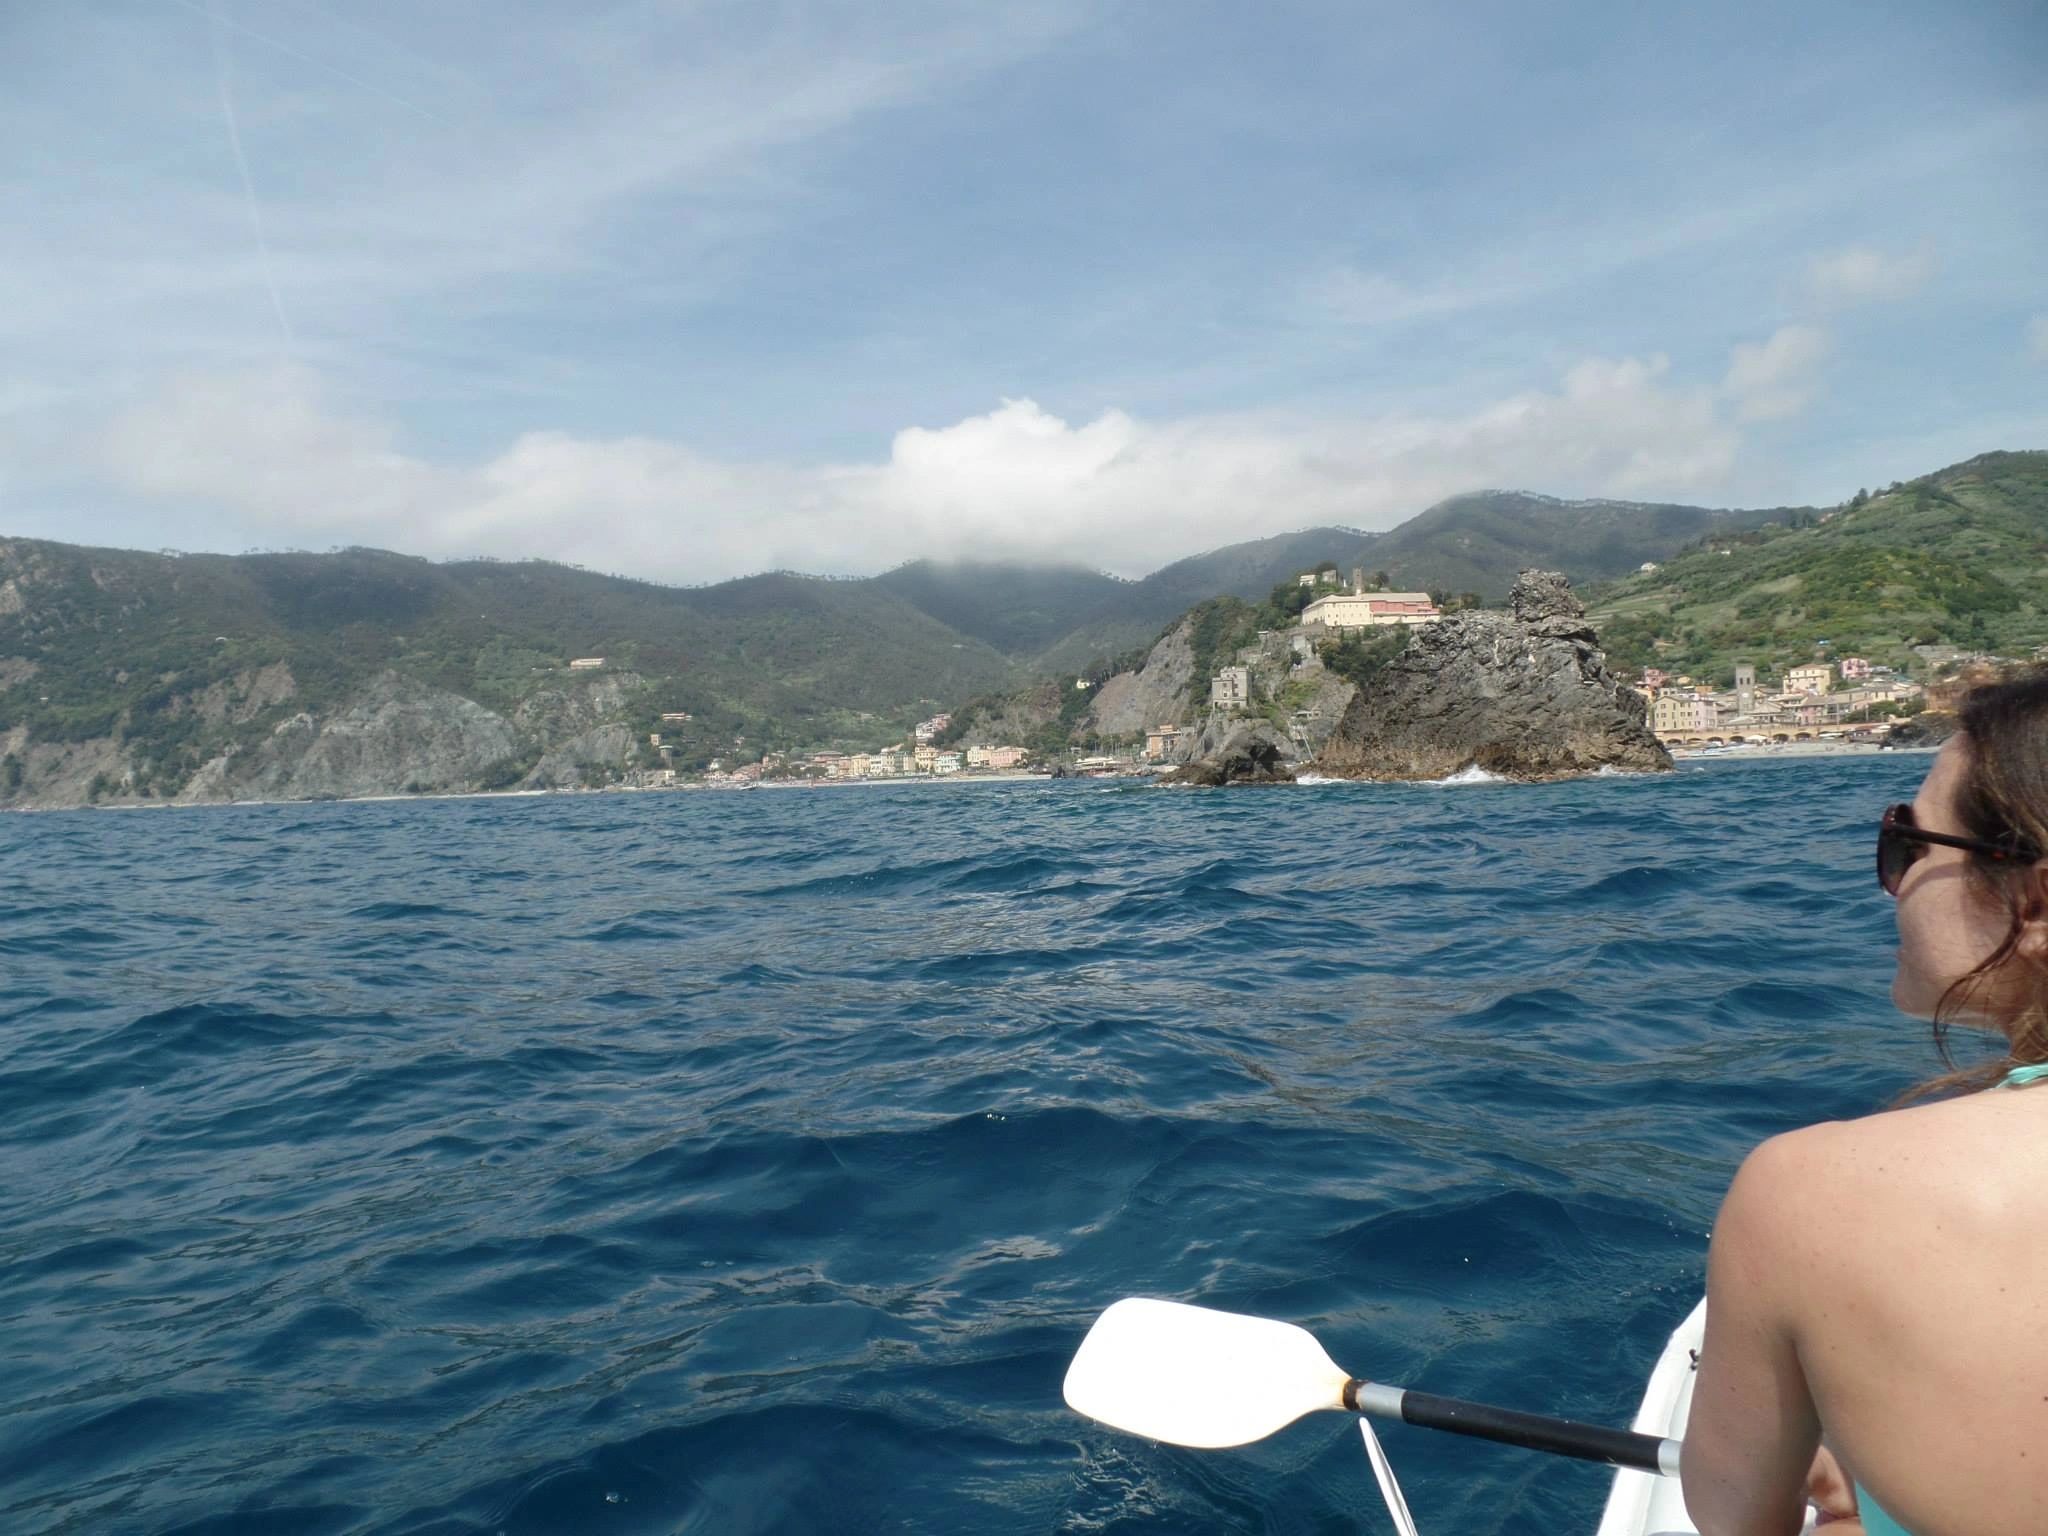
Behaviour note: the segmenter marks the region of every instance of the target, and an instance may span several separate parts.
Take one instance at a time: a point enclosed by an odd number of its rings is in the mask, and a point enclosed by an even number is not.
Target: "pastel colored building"
[[[1425,592],[1342,592],[1325,595],[1312,602],[1303,610],[1301,621],[1304,625],[1319,624],[1327,629],[1340,630],[1433,622],[1443,615]]]
[[[1650,722],[1653,733],[1663,734],[1714,730],[1719,723],[1718,710],[1712,700],[1695,694],[1667,691],[1659,694],[1651,703]]]

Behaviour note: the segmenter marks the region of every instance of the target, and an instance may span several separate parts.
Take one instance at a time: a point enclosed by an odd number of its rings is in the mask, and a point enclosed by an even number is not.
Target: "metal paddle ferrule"
[[[1671,1476],[1678,1475],[1681,1441],[1529,1413],[1352,1378],[1343,1387],[1342,1406],[1353,1412],[1568,1457]]]

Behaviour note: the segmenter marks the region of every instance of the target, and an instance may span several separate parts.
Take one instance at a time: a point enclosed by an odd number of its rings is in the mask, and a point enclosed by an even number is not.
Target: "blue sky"
[[[17,0],[0,11],[0,149],[13,218],[0,227],[0,533],[193,550],[374,544],[430,555],[543,556],[684,582],[775,566],[864,573],[922,554],[1064,558],[1134,574],[1200,548],[1318,522],[1387,527],[1450,492],[1485,486],[1721,504],[1827,501],[1994,447],[2048,447],[2048,16],[2038,5],[1592,5],[691,3],[273,0]]]

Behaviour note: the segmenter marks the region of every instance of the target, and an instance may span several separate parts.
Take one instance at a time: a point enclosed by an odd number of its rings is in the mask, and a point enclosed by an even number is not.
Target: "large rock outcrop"
[[[1668,771],[1672,759],[1646,726],[1646,700],[1609,673],[1582,604],[1561,574],[1526,570],[1513,586],[1509,612],[1471,611],[1414,629],[1407,647],[1357,692],[1313,766],[1322,774],[1363,779],[1439,779],[1472,767],[1519,780],[1547,780],[1610,768],[1632,771]]]
[[[1218,749],[1178,768],[1165,779],[1164,783],[1210,787],[1239,784],[1273,784],[1294,782],[1293,756],[1288,738],[1266,722],[1239,723]]]

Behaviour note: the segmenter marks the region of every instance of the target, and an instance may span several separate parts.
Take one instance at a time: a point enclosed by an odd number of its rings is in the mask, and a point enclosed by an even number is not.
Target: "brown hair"
[[[2048,963],[2019,953],[2026,923],[2042,919],[2048,904],[2048,883],[2035,863],[2003,862],[1972,855],[1967,864],[1968,877],[1979,891],[2006,908],[2007,934],[1990,956],[1948,988],[1934,1012],[1934,1041],[1948,1072],[1907,1092],[1901,1103],[1987,1088],[2013,1067],[2048,1063]],[[1973,689],[1958,706],[1958,731],[1970,748],[1955,795],[1955,812],[1965,835],[1991,842],[2017,837],[2037,850],[2048,850],[2048,667]],[[1958,1069],[1948,1049],[1948,1030],[1995,977],[2021,999],[2018,1013],[2001,1021],[2010,1043],[2005,1059]]]

